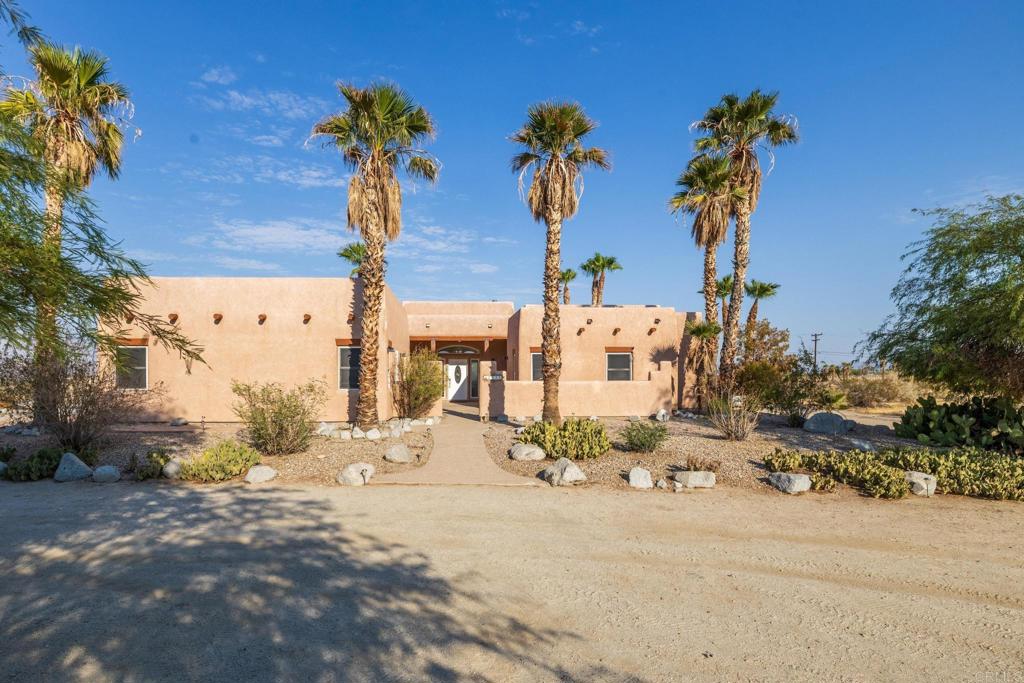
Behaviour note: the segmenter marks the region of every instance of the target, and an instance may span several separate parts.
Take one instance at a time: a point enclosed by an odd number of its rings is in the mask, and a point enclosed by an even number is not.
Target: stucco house
[[[327,382],[330,395],[321,417],[325,420],[354,420],[358,391],[358,373],[361,356],[369,351],[362,342],[360,328],[361,290],[357,278],[316,278],[158,277],[143,291],[145,312],[165,317],[204,348],[205,365],[194,364],[190,372],[176,354],[163,349],[130,325],[121,345],[126,364],[117,377],[121,386],[141,390],[160,388],[155,394],[153,420],[180,416],[191,421],[235,422],[231,381],[276,381],[288,386],[319,378]],[[478,407],[482,420],[499,416],[531,416],[541,412],[542,392],[540,360],[542,305],[527,305],[517,309],[508,301],[400,301],[388,288],[382,317],[380,345],[374,350],[380,361],[378,411],[382,420],[394,415],[389,371],[402,356],[421,346],[435,350],[441,357],[448,380],[444,401],[462,402]],[[609,416],[642,415],[691,403],[692,380],[684,372],[686,345],[685,322],[699,316],[659,305],[561,306],[562,367],[559,405],[564,416]]]

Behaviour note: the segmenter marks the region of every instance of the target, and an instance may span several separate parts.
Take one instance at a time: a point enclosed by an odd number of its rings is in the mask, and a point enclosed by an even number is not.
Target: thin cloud
[[[594,37],[602,31],[602,26],[598,25],[589,25],[581,20],[575,20],[570,26],[570,33],[574,35],[582,35],[590,37]]]
[[[347,240],[349,236],[344,234],[342,222],[314,219],[293,218],[256,221],[241,219],[215,220],[214,230],[186,238],[183,243],[193,246],[204,246],[227,251],[250,252],[280,252],[318,254],[336,252]]]
[[[278,116],[293,120],[314,118],[327,110],[329,106],[327,102],[321,98],[304,96],[290,91],[278,90],[267,91],[254,89],[243,92],[232,89],[218,95],[201,97],[201,101],[209,108],[216,111],[256,112],[269,116]]]
[[[214,259],[214,263],[224,268],[231,270],[270,272],[281,271],[281,266],[276,263],[247,258],[240,258],[228,256],[219,256]]]
[[[206,70],[200,77],[202,82],[223,85],[227,85],[237,80],[237,76],[233,70],[227,66],[218,66]]]

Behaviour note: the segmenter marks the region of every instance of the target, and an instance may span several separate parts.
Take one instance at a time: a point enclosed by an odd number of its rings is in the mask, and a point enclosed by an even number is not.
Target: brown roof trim
[[[438,341],[458,342],[465,341],[482,341],[486,340],[497,341],[502,341],[507,340],[507,336],[496,335],[495,334],[478,336],[472,335],[450,336],[439,336],[435,335],[423,336],[410,336],[410,341],[421,342],[428,342],[433,340]]]
[[[360,346],[360,339],[349,339],[335,338],[336,346]]]
[[[533,353],[538,353],[542,352],[542,347],[536,346],[531,346],[530,348],[530,352]]]
[[[630,353],[633,351],[633,347],[605,347],[605,353]]]
[[[143,337],[141,338],[121,338],[117,339],[117,345],[122,346],[148,346],[148,338]]]

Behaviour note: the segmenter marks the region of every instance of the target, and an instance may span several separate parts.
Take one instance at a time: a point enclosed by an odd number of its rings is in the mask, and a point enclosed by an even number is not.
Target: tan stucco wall
[[[413,338],[437,338],[456,339],[460,337],[468,339],[493,338],[506,338],[508,331],[508,320],[515,310],[512,302],[475,302],[407,301],[402,305],[408,317],[409,333]]]
[[[235,421],[231,380],[277,382],[289,387],[316,377],[327,382],[328,400],[320,419],[343,420],[353,419],[358,392],[338,389],[337,339],[358,339],[361,293],[354,280],[346,278],[202,278],[153,278],[153,287],[143,288],[144,312],[164,317],[176,312],[180,331],[204,347],[203,356],[207,365],[194,364],[190,375],[177,355],[149,343],[149,387],[163,385],[162,398],[156,418],[184,417],[192,421]],[[393,341],[397,351],[408,352],[408,339],[404,310],[391,291],[387,292],[379,355],[381,366],[377,405],[382,420],[392,415],[388,373],[387,340]],[[141,329],[129,329],[128,337],[142,337]],[[219,325],[214,323],[215,312],[224,315]],[[262,326],[257,322],[260,314],[268,316]],[[349,312],[354,313],[354,323],[348,323]],[[307,324],[302,323],[305,314],[312,316]]]

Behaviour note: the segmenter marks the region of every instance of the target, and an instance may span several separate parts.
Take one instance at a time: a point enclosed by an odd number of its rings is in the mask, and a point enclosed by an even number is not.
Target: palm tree
[[[603,305],[603,295],[606,272],[621,270],[622,266],[614,256],[605,256],[595,251],[595,255],[580,266],[582,270],[592,276],[592,306],[599,306]]]
[[[33,137],[39,141],[48,172],[45,190],[45,206],[47,221],[46,242],[53,248],[60,248],[64,201],[67,189],[86,187],[99,169],[113,179],[119,175],[123,142],[122,126],[132,115],[128,91],[124,85],[108,80],[108,59],[95,51],[84,51],[77,47],[71,50],[49,42],[38,42],[28,46],[29,59],[37,80],[23,87],[9,87],[0,103],[0,111],[25,125]]]
[[[544,386],[543,420],[557,425],[561,421],[558,403],[558,385],[561,363],[559,324],[558,288],[560,280],[560,254],[562,222],[573,217],[577,212],[583,187],[582,171],[589,167],[604,169],[610,168],[607,152],[600,148],[584,146],[583,141],[597,126],[577,103],[559,102],[546,102],[532,105],[528,110],[526,124],[509,139],[526,149],[514,156],[511,162],[512,171],[519,173],[519,186],[522,193],[526,173],[533,169],[526,201],[535,220],[544,222],[547,229],[543,285],[544,289],[544,314],[542,324],[542,369]]]
[[[362,330],[357,421],[362,427],[378,424],[377,400],[378,353],[385,282],[385,244],[399,237],[401,230],[401,188],[397,175],[400,168],[410,177],[435,182],[439,172],[438,161],[419,146],[434,136],[435,126],[427,111],[396,85],[374,84],[365,88],[339,83],[337,87],[348,106],[344,111],[328,116],[313,127],[312,135],[328,138],[325,144],[339,149],[346,164],[354,171],[348,186],[347,223],[350,230],[358,230],[366,249],[358,272],[363,284],[361,326]]]
[[[755,280],[751,280],[745,286],[745,294],[753,299],[748,314],[745,328],[751,331],[758,318],[758,305],[760,300],[771,298],[776,295],[781,286],[780,284]]]
[[[726,304],[728,297],[733,293],[733,277],[730,273],[715,281],[714,296],[722,301],[722,312],[721,310],[722,324],[721,326],[724,330],[728,325],[728,314],[729,310]],[[707,295],[707,291],[705,287],[704,289],[698,290],[698,293],[704,295],[706,301]]]
[[[698,409],[703,412],[707,409],[708,400],[714,395],[716,385],[714,368],[718,337],[722,329],[715,321],[705,321],[688,324],[686,330],[690,337],[690,342],[687,349],[686,366],[687,371],[694,374],[696,378],[695,392],[698,403]]]
[[[762,183],[762,174],[757,154],[758,148],[766,149],[771,157],[771,148],[795,142],[798,138],[795,119],[773,112],[779,94],[754,90],[744,100],[733,94],[725,95],[719,103],[708,110],[703,119],[693,125],[706,135],[696,141],[697,152],[728,156],[732,162],[733,185],[746,191],[745,199],[736,203],[734,209],[736,226],[735,231],[733,267],[734,279],[720,365],[720,373],[726,386],[732,385],[738,338],[738,326],[749,262],[750,220],[758,202]]]
[[[570,293],[569,284],[577,278],[577,272],[570,268],[561,271],[560,280],[562,288],[563,300],[564,305],[570,305]]]
[[[728,157],[700,156],[693,159],[675,183],[679,189],[669,201],[669,209],[674,212],[693,215],[692,236],[697,247],[704,250],[704,278],[705,320],[710,322],[718,320],[717,299],[717,249],[725,241],[734,204],[744,198],[744,191],[731,185],[731,163]]]
[[[354,278],[358,277],[361,265],[365,258],[366,252],[366,247],[364,243],[360,242],[353,242],[348,244],[338,252],[338,256],[352,264],[353,267],[350,273],[350,277]]]

